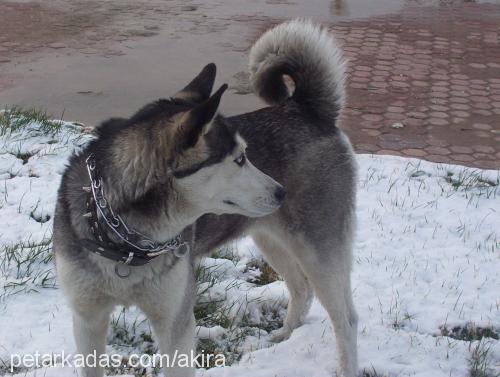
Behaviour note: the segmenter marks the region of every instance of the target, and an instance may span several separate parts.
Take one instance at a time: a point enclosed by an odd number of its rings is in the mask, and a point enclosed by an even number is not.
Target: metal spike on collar
[[[95,168],[95,161],[93,155],[89,155],[86,161],[87,171],[91,182],[91,186],[82,186],[82,190],[89,194],[86,203],[86,212],[82,216],[88,220],[90,230],[99,248],[91,247],[86,248],[97,254],[116,261],[120,252],[129,252],[127,259],[121,258],[115,267],[115,271],[118,276],[124,278],[130,275],[131,271],[130,265],[139,266],[148,263],[153,259],[158,256],[166,253],[170,253],[179,258],[185,255],[189,252],[189,244],[183,242],[181,233],[163,243],[157,242],[138,232],[128,228],[119,215],[115,215],[111,206],[105,200],[103,189],[101,184],[102,180]],[[106,236],[106,230],[113,232],[120,240],[118,245]],[[100,229],[99,216],[103,220],[105,229]],[[98,186],[94,182],[99,182]],[[111,250],[108,252],[107,247]]]

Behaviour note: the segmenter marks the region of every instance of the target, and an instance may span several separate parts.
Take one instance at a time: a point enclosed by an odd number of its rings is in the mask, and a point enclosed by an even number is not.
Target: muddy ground
[[[500,1],[479,2],[467,1],[384,0],[369,2],[362,0],[310,0],[198,1],[162,0],[142,1],[120,0],[92,1],[55,0],[51,1],[0,1],[0,107],[11,105],[37,106],[46,109],[55,116],[92,125],[110,116],[127,116],[149,101],[171,95],[188,81],[207,63],[213,61],[219,66],[218,83],[229,82],[233,91],[224,98],[222,108],[226,114],[234,114],[264,106],[249,91],[246,71],[247,53],[251,44],[263,30],[281,21],[296,17],[311,17],[329,26],[342,45],[349,60],[348,101],[341,125],[349,135],[358,152],[413,156],[439,162],[449,162],[485,168],[500,168]]]

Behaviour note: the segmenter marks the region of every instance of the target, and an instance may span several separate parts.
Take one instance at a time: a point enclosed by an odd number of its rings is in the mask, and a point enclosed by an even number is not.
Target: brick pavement
[[[341,41],[349,60],[348,105],[343,124],[358,152],[416,157],[436,162],[447,162],[483,168],[500,168],[500,5],[488,4],[463,4],[458,6],[428,7],[408,7],[400,14],[344,23],[332,27]]]

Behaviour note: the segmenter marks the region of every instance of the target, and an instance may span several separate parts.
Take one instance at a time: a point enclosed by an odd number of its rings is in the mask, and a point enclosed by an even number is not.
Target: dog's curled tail
[[[333,37],[328,31],[308,20],[296,19],[279,25],[265,32],[251,48],[249,60],[249,68],[254,91],[269,104],[277,104],[281,103],[290,96],[282,75],[289,75],[294,82],[295,89],[292,95],[293,100],[312,114],[326,121],[334,121],[343,106],[344,98],[344,61]]]

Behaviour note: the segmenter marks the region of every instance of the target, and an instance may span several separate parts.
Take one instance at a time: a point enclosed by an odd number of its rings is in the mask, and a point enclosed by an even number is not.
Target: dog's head
[[[198,208],[200,212],[217,214],[234,213],[254,217],[270,214],[280,206],[285,196],[285,190],[279,183],[255,167],[245,154],[246,146],[245,140],[227,124],[223,117],[217,114],[219,103],[227,85],[222,85],[214,94],[210,96],[215,78],[215,64],[208,64],[192,82],[174,96],[173,102],[184,108],[172,115],[171,120],[174,126],[171,134],[174,147],[170,149],[169,166],[172,174],[174,187],[187,203]]]
[[[258,169],[248,160],[245,153],[246,145],[244,140],[217,112],[220,100],[228,85],[223,85],[211,96],[216,69],[214,64],[209,64],[182,90],[168,100],[161,100],[146,106],[129,119],[110,119],[95,130],[98,136],[93,152],[98,160],[106,160],[108,167],[105,176],[108,191],[107,196],[115,208],[122,209],[135,208],[152,213],[163,210],[165,205],[178,215],[193,218],[206,213],[225,214],[239,214],[254,217],[267,215],[277,209],[284,199],[285,191],[281,185]],[[162,200],[168,203],[157,203]],[[176,208],[171,208],[173,202]]]

